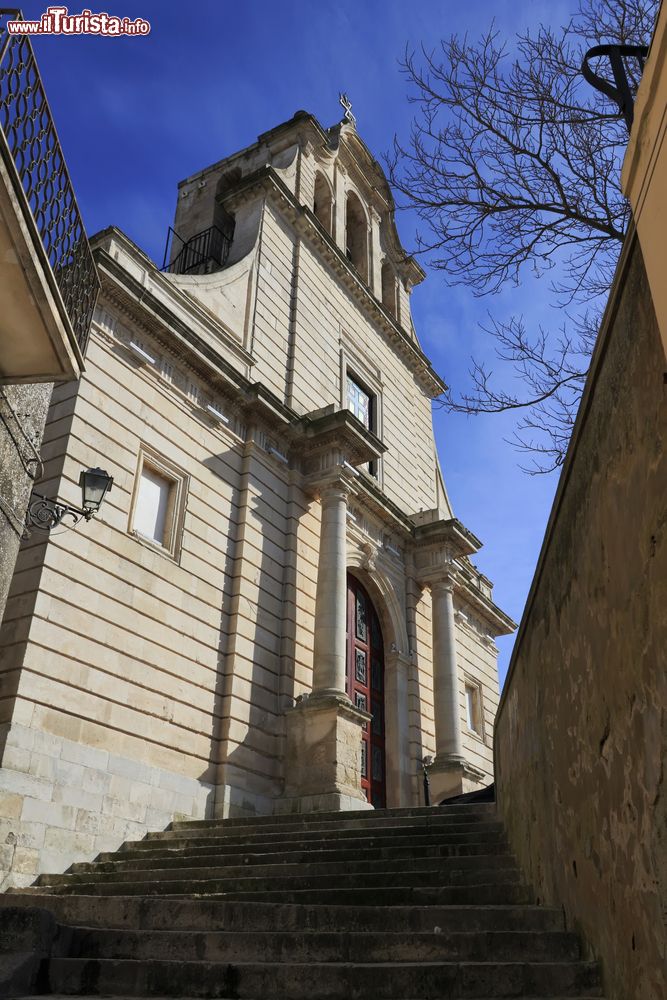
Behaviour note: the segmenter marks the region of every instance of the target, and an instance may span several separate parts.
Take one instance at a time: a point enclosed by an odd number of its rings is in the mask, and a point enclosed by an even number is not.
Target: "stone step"
[[[209,931],[205,932],[113,930],[101,930],[97,928],[73,928],[67,938],[67,956],[74,957],[149,960],[166,957],[171,961],[242,962],[281,962],[298,963],[321,962],[474,962],[577,961],[580,957],[579,939],[572,933],[508,932],[456,932],[402,933],[392,931],[352,933],[305,931],[292,932],[270,931]]]
[[[50,911],[59,924],[51,958],[43,962],[41,983],[52,996],[168,997],[249,1000],[492,1000],[499,998],[577,1000],[601,996],[597,964],[581,960],[578,937],[566,932],[561,911],[535,906],[532,890],[523,884],[492,804],[438,808],[180,822],[91,862],[74,864],[67,873],[41,876],[37,885],[0,897],[0,905],[37,905]]]
[[[311,888],[252,891],[232,890],[222,880],[215,882],[203,881],[171,882],[164,884],[157,882],[121,883],[88,883],[73,886],[31,887],[15,891],[28,897],[34,894],[126,895],[179,897],[183,896],[234,901],[332,905],[384,906],[419,905],[423,906],[510,905],[534,902],[530,888],[517,883],[494,883],[471,886],[442,886],[416,887],[411,885],[345,888]]]
[[[501,824],[494,823],[477,826],[472,830],[467,826],[446,828],[430,827],[407,827],[380,829],[339,830],[333,829],[328,831],[314,830],[280,835],[274,831],[262,833],[249,833],[242,835],[211,835],[209,828],[189,832],[187,836],[183,830],[148,833],[142,841],[128,842],[120,848],[145,849],[173,844],[181,846],[208,844],[235,846],[273,844],[345,843],[351,847],[368,842],[373,843],[394,843],[407,845],[421,842],[428,838],[432,842],[448,844],[485,843],[506,842]]]
[[[38,906],[50,910],[61,924],[84,924],[91,927],[136,928],[159,930],[206,930],[214,927],[241,931],[326,931],[369,932],[390,929],[396,932],[431,932],[438,926],[442,932],[488,932],[492,931],[559,932],[564,931],[564,918],[561,909],[531,905],[456,905],[446,906],[392,905],[390,909],[372,906],[275,904],[259,902],[234,902],[200,899],[123,896],[56,895],[40,894],[37,889],[34,894],[11,892],[0,895],[0,906]]]
[[[161,838],[185,836],[190,837],[215,835],[220,836],[228,835],[237,838],[249,836],[261,836],[272,833],[280,837],[314,833],[324,834],[328,833],[363,832],[367,833],[405,830],[412,831],[454,830],[459,829],[463,831],[482,830],[486,828],[501,829],[501,825],[493,813],[485,817],[475,817],[467,814],[454,817],[438,813],[422,817],[407,816],[394,817],[389,820],[370,820],[359,817],[351,820],[348,813],[341,813],[338,823],[323,821],[318,817],[307,822],[302,820],[289,823],[276,822],[277,817],[271,817],[271,822],[246,821],[242,824],[227,820],[207,820],[172,823],[165,831],[149,835]]]
[[[172,828],[221,824],[229,827],[251,825],[257,828],[267,824],[284,826],[291,825],[311,826],[317,824],[332,824],[337,827],[342,820],[349,821],[360,820],[367,824],[386,824],[388,820],[414,819],[424,821],[431,819],[455,820],[459,817],[472,817],[476,819],[483,819],[497,816],[496,803],[462,804],[443,806],[351,810],[343,812],[338,811],[322,812],[273,814],[261,816],[175,821],[171,824]]]
[[[174,846],[170,843],[161,846],[135,845],[144,849],[139,850],[126,846],[118,851],[100,853],[95,863],[124,863],[135,860],[147,863],[152,859],[215,857],[219,864],[239,865],[239,858],[249,859],[249,863],[263,863],[260,859],[273,858],[277,864],[283,859],[295,863],[309,863],[312,859],[335,862],[348,859],[351,853],[360,860],[391,859],[418,857],[462,858],[483,855],[510,856],[506,843],[500,839],[488,842],[478,842],[470,841],[459,844],[443,843],[438,835],[421,839],[415,844],[402,844],[396,847],[393,838],[336,842],[333,847],[328,840],[318,840],[305,847],[302,841],[286,842],[277,841],[259,845],[245,841],[241,844],[230,846],[224,842],[219,845],[204,844],[195,846],[189,842],[181,846]]]
[[[422,1000],[457,998],[476,998],[582,996],[601,996],[597,966],[587,962],[555,962],[367,963],[361,964],[339,963],[240,963],[226,964],[198,962],[56,958],[50,961],[48,974],[52,990],[67,995],[86,994],[137,997],[148,996],[183,997],[187,995],[236,998],[283,997],[292,1000],[312,1000],[316,997],[325,997],[329,1000],[348,1000],[352,997],[371,997],[375,1000],[388,1000],[393,997],[418,997]]]
[[[396,886],[438,886],[443,885],[469,887],[493,882],[499,885],[520,882],[520,873],[516,867],[488,867],[457,868],[456,859],[448,864],[437,864],[413,870],[406,867],[387,870],[382,868],[356,873],[329,871],[319,874],[307,866],[294,874],[283,874],[282,865],[271,869],[264,875],[241,868],[241,875],[235,876],[226,869],[178,868],[139,871],[125,870],[103,873],[65,874],[47,874],[39,876],[36,885],[41,888],[66,888],[72,891],[85,891],[82,887],[92,884],[101,886],[130,884],[142,886],[145,893],[150,896],[152,884],[161,884],[168,893],[175,884],[179,886],[178,892],[189,891],[183,886],[208,884],[217,886],[215,892],[272,892],[302,889],[323,890],[346,888],[357,888],[369,891],[378,887],[389,888]]]
[[[201,877],[202,869],[214,877],[240,878],[251,872],[253,877],[293,876],[302,877],[306,869],[309,875],[364,875],[379,872],[411,872],[434,871],[439,872],[490,871],[516,868],[516,860],[509,854],[456,857],[428,856],[410,856],[397,859],[357,857],[352,861],[343,854],[337,861],[321,860],[319,854],[305,855],[295,861],[293,855],[249,855],[235,858],[235,863],[231,864],[214,854],[193,857],[188,853],[184,852],[172,857],[162,856],[104,862],[85,862],[73,864],[64,875],[45,875],[37,884],[54,884],[53,880],[68,879],[72,876],[91,875],[107,880],[115,877],[132,879],[139,872],[152,872],[154,877],[174,878]]]

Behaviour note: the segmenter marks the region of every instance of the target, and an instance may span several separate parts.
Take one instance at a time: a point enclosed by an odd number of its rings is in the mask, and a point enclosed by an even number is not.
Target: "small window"
[[[348,373],[347,380],[347,402],[348,408],[367,429],[373,431],[373,406],[372,408],[373,397],[363,388]]]
[[[466,682],[465,689],[466,716],[468,729],[481,738],[483,734],[482,723],[481,698],[481,692],[479,687]]]
[[[359,382],[348,373],[347,378],[347,407],[370,432],[377,433],[376,406],[376,397],[365,389]],[[368,471],[374,478],[378,477],[377,461],[371,461],[367,466]]]
[[[167,462],[142,450],[139,459],[130,527],[131,531],[141,539],[161,548],[174,557],[177,553],[181,536],[185,494],[186,477]]]
[[[169,513],[169,509],[173,506],[172,499],[175,483],[165,478],[144,464],[141,471],[134,515],[134,530],[144,537],[164,546]]]

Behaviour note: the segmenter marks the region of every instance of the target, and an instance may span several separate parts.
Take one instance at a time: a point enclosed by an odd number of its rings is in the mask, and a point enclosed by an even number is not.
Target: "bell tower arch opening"
[[[320,223],[327,232],[332,236],[332,220],[333,196],[331,188],[328,181],[322,172],[318,171],[315,178],[314,193],[313,212]]]
[[[368,247],[368,223],[365,211],[359,198],[354,192],[350,191],[347,196],[346,207],[346,255],[358,272],[363,281],[368,283],[369,272]]]

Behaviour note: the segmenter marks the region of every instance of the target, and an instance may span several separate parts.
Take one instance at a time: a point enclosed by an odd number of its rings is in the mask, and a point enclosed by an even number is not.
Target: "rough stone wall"
[[[665,361],[638,243],[629,240],[600,338],[571,451],[565,466],[496,723],[495,752],[500,806],[513,850],[542,901],[564,906],[569,925],[581,930],[602,963],[607,1000],[659,1000],[667,995],[666,955],[667,871],[667,809],[665,789],[665,752],[667,745],[667,458],[664,451],[667,387],[664,383]]]
[[[2,620],[22,534],[22,525],[32,486],[39,472],[39,464],[37,460],[52,389],[51,383],[40,384],[8,385],[0,388],[0,621]]]

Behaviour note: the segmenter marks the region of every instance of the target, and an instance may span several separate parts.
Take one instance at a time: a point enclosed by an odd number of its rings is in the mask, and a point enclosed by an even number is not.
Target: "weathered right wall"
[[[639,244],[633,233],[626,241],[520,630],[496,722],[495,753],[499,805],[513,850],[542,902],[563,906],[569,926],[580,930],[602,965],[607,1000],[663,1000],[667,995],[667,792],[665,779],[667,734],[667,464],[664,449],[667,406],[666,364]]]

